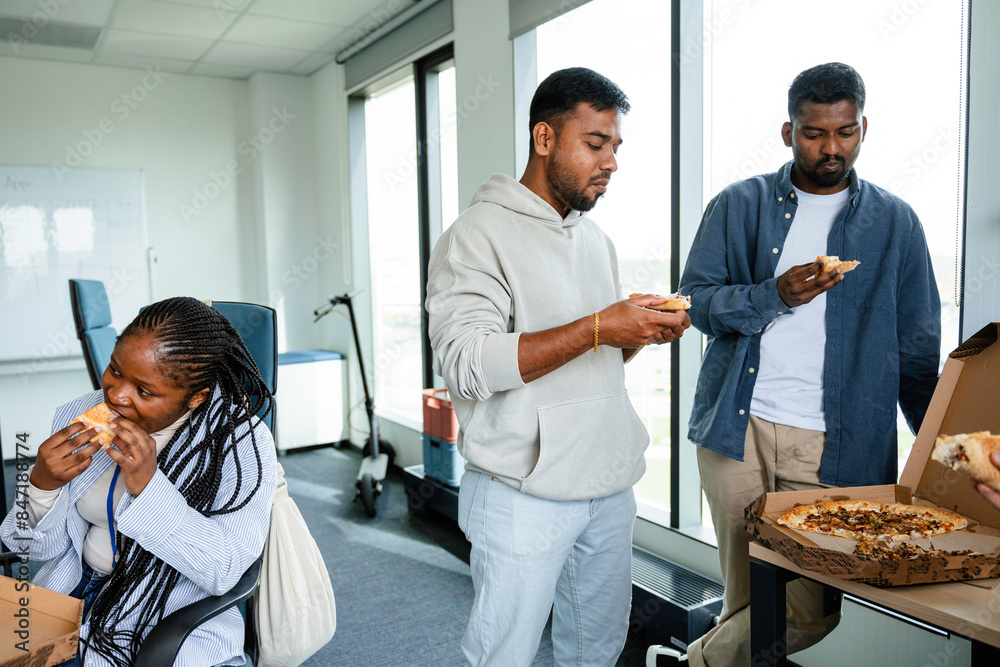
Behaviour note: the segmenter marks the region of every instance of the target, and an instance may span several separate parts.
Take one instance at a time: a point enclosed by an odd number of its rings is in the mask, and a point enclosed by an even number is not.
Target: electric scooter
[[[388,469],[395,457],[395,453],[390,443],[379,437],[378,421],[374,408],[374,395],[369,389],[364,367],[363,356],[357,329],[355,315],[351,299],[362,290],[360,289],[343,295],[329,297],[329,303],[315,310],[315,322],[331,312],[338,304],[346,304],[352,329],[364,394],[364,402],[369,425],[369,433],[367,442],[363,450],[363,460],[356,480],[357,494],[354,501],[360,499],[369,517],[375,517],[377,513],[377,500],[382,491],[382,483],[386,476]]]

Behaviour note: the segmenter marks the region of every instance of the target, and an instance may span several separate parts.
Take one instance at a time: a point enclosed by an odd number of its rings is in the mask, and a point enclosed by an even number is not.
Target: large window
[[[557,69],[574,66],[589,67],[616,82],[629,97],[632,109],[623,119],[623,143],[618,152],[619,171],[612,178],[608,193],[596,206],[592,215],[614,242],[618,253],[622,284],[625,294],[635,292],[668,294],[678,287],[671,284],[670,173],[670,4],[659,0],[633,0],[625,12],[618,0],[595,0],[535,29],[538,82]],[[631,400],[651,435],[651,444],[647,452],[647,472],[635,488],[641,514],[667,524],[670,501],[671,417],[670,346],[650,346],[625,368]],[[597,33],[610,37],[606,42],[596,43],[587,37]],[[527,135],[517,141],[527,145]]]
[[[411,76],[401,83],[370,96],[365,104],[365,134],[367,166],[369,251],[370,258],[373,324],[375,394],[380,408],[416,419],[422,380],[420,328],[420,256],[413,251],[418,245],[418,192],[413,157],[416,153],[415,86]]]
[[[796,74],[811,66],[837,60],[855,67],[866,83],[868,132],[856,166],[859,176],[900,196],[915,209],[925,228],[942,305],[942,360],[959,342],[959,311],[956,296],[957,243],[963,187],[959,134],[963,124],[963,2],[900,3],[896,0],[845,0],[835,5],[788,0],[748,3],[743,0],[707,0],[703,37],[706,50],[705,86],[705,202],[728,184],[758,173],[774,171],[792,157],[780,138],[780,127],[787,119],[787,89]],[[900,413],[898,431],[900,472],[904,465],[914,439]]]
[[[594,217],[617,244],[625,291],[672,292],[671,265],[684,249],[671,246],[672,232],[690,240],[701,215],[682,208],[678,229],[671,230],[671,181],[691,175],[671,172],[671,102],[679,104],[682,140],[700,128],[702,153],[699,157],[702,205],[733,181],[776,170],[792,156],[779,134],[786,117],[787,88],[797,73],[816,64],[838,60],[854,66],[866,81],[868,133],[857,167],[860,176],[902,197],[914,207],[926,229],[942,302],[944,354],[959,342],[956,273],[963,173],[961,148],[963,69],[963,2],[917,3],[905,9],[895,0],[843,0],[833,11],[827,4],[785,0],[752,3],[745,0],[706,0],[681,6],[702,7],[703,15],[692,21],[682,13],[675,59],[671,59],[671,2],[594,0],[540,26],[514,46],[535,56],[537,82],[557,68],[580,65],[595,69],[618,83],[632,99],[633,110],[624,120],[619,166],[606,199],[595,208]],[[696,475],[683,433],[672,443],[670,426],[686,416],[671,413],[671,405],[690,404],[691,376],[672,388],[670,351],[665,347],[642,351],[641,364],[629,364],[627,380],[630,394],[651,435],[647,474],[636,487],[641,516],[665,524],[672,511],[674,526],[698,526],[699,491],[684,476]],[[671,99],[671,67],[704,76],[700,86],[685,78],[679,87],[685,97]],[[914,439],[900,419],[899,454],[901,469]],[[701,345],[691,344],[678,366],[694,363]],[[597,26],[609,39],[599,44],[588,38]],[[671,461],[680,473],[671,489]],[[689,109],[698,109],[702,117],[693,123]],[[707,511],[701,521],[711,523]]]
[[[363,128],[356,126],[351,131],[364,134],[366,220],[357,221],[367,225],[371,290],[374,390],[380,415],[419,429],[422,413],[421,389],[432,384],[422,320],[426,264],[432,243],[440,234],[443,218],[450,222],[457,214],[457,161],[454,66],[449,50],[435,53],[366,88],[364,94],[354,99],[363,105]]]

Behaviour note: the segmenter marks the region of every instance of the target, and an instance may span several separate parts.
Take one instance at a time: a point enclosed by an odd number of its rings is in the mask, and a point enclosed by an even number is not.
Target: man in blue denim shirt
[[[853,168],[867,128],[864,84],[855,70],[838,62],[801,72],[789,90],[789,121],[781,127],[785,145],[793,148],[793,159],[777,172],[731,184],[708,204],[681,280],[681,291],[692,296],[691,320],[708,338],[690,421],[689,439],[697,444],[702,481],[715,526],[726,591],[721,623],[687,649],[691,665],[749,665],[749,540],[742,508],[764,492],[896,482],[897,400],[912,430],[917,431],[937,381],[940,349],[940,301],[921,224],[911,207],[895,196],[859,178]],[[789,653],[816,643],[838,623],[839,613],[823,618],[820,588],[798,581],[788,586]],[[823,272],[817,255],[835,255],[861,264],[848,275],[839,269]]]

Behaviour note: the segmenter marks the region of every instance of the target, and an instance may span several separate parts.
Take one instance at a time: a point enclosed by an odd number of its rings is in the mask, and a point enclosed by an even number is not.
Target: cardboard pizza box
[[[970,485],[968,477],[930,459],[936,437],[985,430],[1000,434],[1000,324],[993,323],[974,335],[949,355],[898,485],[836,488],[764,494],[747,508],[748,529],[755,538],[803,568],[830,576],[882,586],[890,586],[949,581],[989,579],[1000,576],[1000,511],[986,500]],[[965,530],[913,541],[922,546],[950,550],[973,550],[982,555],[931,558],[914,561],[879,561],[863,559],[852,554],[854,542],[846,539],[793,530],[777,524],[777,517],[794,507],[829,500],[870,500],[883,503],[898,502],[939,508],[955,512],[970,520]],[[997,582],[979,582],[990,586]]]
[[[0,618],[4,619],[0,626],[5,628],[4,637],[0,644],[0,667],[31,666],[46,667],[62,663],[76,655],[79,641],[79,630],[82,619],[83,601],[72,597],[54,592],[27,582],[0,576]]]

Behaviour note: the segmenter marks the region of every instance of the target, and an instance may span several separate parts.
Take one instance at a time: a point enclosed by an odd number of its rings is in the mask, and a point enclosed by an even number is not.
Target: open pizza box
[[[79,641],[79,631],[83,610],[83,601],[69,596],[54,592],[27,582],[0,576],[0,627],[4,628],[4,637],[0,644],[0,667],[30,666],[46,667],[62,663],[76,655]]]
[[[977,584],[992,587],[998,583],[990,578],[1000,577],[1000,511],[986,500],[970,485],[968,477],[930,459],[937,436],[988,430],[1000,434],[1000,324],[994,323],[981,330],[949,355],[898,485],[836,488],[764,494],[747,508],[748,530],[758,540],[802,568],[829,576],[881,586],[890,586],[964,580],[985,580]],[[777,518],[794,507],[830,500],[861,500],[929,506],[959,513],[970,521],[967,529],[912,541],[917,545],[950,551],[971,550],[979,555],[922,558],[918,560],[870,560],[853,555],[854,540],[794,530],[777,524]]]

